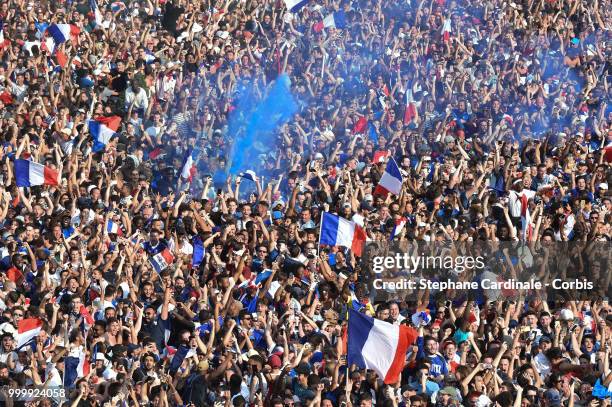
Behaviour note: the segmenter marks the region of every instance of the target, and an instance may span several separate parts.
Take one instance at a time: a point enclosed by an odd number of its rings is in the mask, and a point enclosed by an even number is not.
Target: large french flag
[[[361,256],[363,245],[366,240],[366,233],[360,226],[353,222],[332,214],[328,212],[324,212],[322,216],[320,235],[320,244],[324,244],[332,246],[342,246],[350,248],[356,256]]]
[[[155,255],[149,260],[154,269],[159,273],[162,271],[174,262],[174,257],[169,249],[167,248]]]
[[[64,363],[65,370],[64,379],[64,386],[69,388],[73,387],[78,379],[85,377],[89,374],[90,368],[90,364],[84,352],[80,350],[78,357],[74,356],[69,356],[65,358]]]
[[[95,152],[103,151],[112,138],[118,130],[121,123],[121,119],[120,116],[113,116],[107,117],[101,116],[89,121],[89,131],[94,141],[92,149]]]
[[[292,12],[296,12],[298,11],[308,3],[308,0],[284,0],[284,2],[288,10]]]
[[[35,318],[27,318],[19,321],[18,325],[18,329],[16,341],[17,341],[16,347],[18,349],[27,344],[34,338],[39,335],[42,328],[43,323],[41,319]]]
[[[343,10],[338,11],[328,15],[321,21],[315,24],[313,28],[314,28],[315,32],[321,32],[324,28],[330,29],[328,28],[344,29],[346,26],[346,16]]]
[[[71,24],[52,24],[48,26],[46,32],[50,41],[45,41],[47,48],[49,52],[53,53],[57,47],[63,43],[68,41],[72,38],[78,36],[81,30],[75,25]]]
[[[59,173],[50,167],[24,159],[16,159],[14,163],[15,176],[16,180],[16,185],[20,187],[28,187],[42,185],[59,185]]]
[[[390,157],[385,170],[379,182],[374,191],[374,195],[378,195],[385,196],[389,193],[399,195],[402,188],[403,178],[398,165],[392,157]]]
[[[348,345],[347,360],[349,365],[354,364],[362,368],[375,370],[387,385],[397,383],[400,374],[404,367],[408,348],[414,343],[418,336],[417,330],[406,325],[396,325],[364,315],[350,308],[349,313],[347,341]]]

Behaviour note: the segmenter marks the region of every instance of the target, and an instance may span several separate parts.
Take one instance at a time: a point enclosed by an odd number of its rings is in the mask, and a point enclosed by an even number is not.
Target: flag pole
[[[324,216],[324,215],[326,212],[327,211],[323,211],[320,218],[319,233],[317,249],[317,256],[319,256],[320,252],[320,246],[322,227]]]

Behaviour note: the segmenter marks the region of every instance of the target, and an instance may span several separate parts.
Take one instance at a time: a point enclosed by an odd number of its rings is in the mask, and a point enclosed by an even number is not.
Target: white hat
[[[574,315],[572,311],[568,309],[563,309],[560,311],[559,318],[562,320],[569,321],[574,319]]]
[[[600,189],[603,189],[608,190],[608,183],[607,183],[603,182],[605,183],[600,183],[599,186]]]

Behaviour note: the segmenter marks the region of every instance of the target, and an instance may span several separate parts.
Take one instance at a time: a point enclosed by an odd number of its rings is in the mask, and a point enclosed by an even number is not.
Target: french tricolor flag
[[[15,176],[16,180],[16,185],[20,187],[28,187],[42,185],[59,185],[59,174],[56,170],[44,165],[27,160],[21,159],[17,159],[14,163]]]
[[[354,364],[361,368],[375,370],[385,384],[392,384],[397,383],[400,374],[404,367],[408,348],[416,341],[418,334],[415,329],[406,325],[396,325],[364,315],[350,308],[349,313],[347,340],[348,344],[347,361],[349,365]]]
[[[332,214],[328,212],[324,212],[322,216],[319,244],[325,244],[331,246],[341,246],[350,248],[356,256],[361,256],[363,246],[367,237],[365,232],[360,226],[353,222]]]
[[[533,229],[531,219],[529,208],[528,199],[527,195],[523,194],[521,197],[521,216],[522,236],[522,240],[526,242],[531,240],[532,232]]]
[[[292,12],[296,12],[298,11],[308,3],[308,0],[284,0],[287,9]]]
[[[444,22],[442,28],[442,34],[444,42],[448,42],[450,38],[452,30],[451,26],[451,22],[450,18],[446,18]]]
[[[2,20],[0,20],[0,51],[11,44],[10,40],[6,39],[4,35],[4,24]]]
[[[93,317],[87,308],[84,304],[81,304],[79,311],[80,316],[82,317],[82,321],[83,331],[87,332],[93,325],[95,321]]]
[[[94,141],[92,150],[95,152],[103,151],[106,147],[106,146],[119,129],[121,122],[120,116],[111,116],[109,117],[101,116],[89,121],[89,131]]]
[[[41,319],[35,318],[27,318],[19,321],[18,325],[18,329],[16,341],[17,341],[16,347],[18,349],[27,344],[34,338],[39,335],[42,328],[43,323]]]
[[[121,1],[118,1],[111,3],[111,10],[114,14],[115,13],[119,11],[122,11],[126,9],[126,5]]]
[[[346,26],[346,16],[343,10],[338,11],[328,15],[321,21],[315,24],[313,28],[315,32],[321,32],[324,28],[330,29],[328,28],[344,29]]]
[[[416,108],[416,104],[411,89],[407,89],[405,97],[405,108],[403,122],[406,125],[410,123],[416,116],[417,111]]]
[[[167,248],[150,258],[150,262],[154,269],[159,273],[165,269],[174,262],[174,257],[169,249]]]
[[[69,356],[64,359],[65,374],[64,375],[64,386],[69,388],[73,387],[78,379],[89,375],[90,369],[90,364],[88,359],[82,349],[77,356]]]
[[[91,10],[94,16],[96,25],[102,25],[103,21],[103,17],[97,5],[97,4],[96,0],[90,0],[89,2]]]
[[[395,220],[395,222],[394,227],[392,231],[390,240],[392,240],[396,237],[399,236],[402,231],[405,227],[407,220],[405,217],[401,217]]]
[[[122,230],[118,224],[110,220],[108,220],[106,229],[108,234],[116,234],[120,236],[123,234]]]
[[[385,196],[389,193],[399,195],[401,191],[402,187],[403,179],[399,168],[397,164],[394,159],[390,157],[385,170],[379,182],[374,191],[374,195]]]
[[[57,47],[63,43],[69,41],[71,38],[79,36],[80,30],[76,25],[70,24],[52,24],[46,29],[47,38],[51,40],[51,42],[45,41],[46,46],[49,52],[53,53]]]
[[[197,149],[193,149],[190,151],[188,151],[183,160],[183,164],[181,173],[181,177],[191,182],[196,172],[196,163],[199,152]]]

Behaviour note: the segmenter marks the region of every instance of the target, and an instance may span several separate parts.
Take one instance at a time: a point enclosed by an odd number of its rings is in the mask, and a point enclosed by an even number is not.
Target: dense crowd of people
[[[610,279],[612,120],[611,106],[612,10],[610,0],[406,0],[278,1],[196,0],[44,1],[8,0],[0,3],[0,310],[0,397],[6,405],[127,406],[242,406],[301,407],[436,406],[610,406],[612,393]],[[560,270],[546,247],[565,244],[574,259],[563,268],[562,277],[588,276],[595,285],[588,296],[548,299],[529,289],[494,299],[457,292],[423,290],[377,299],[363,277],[372,271],[350,247],[319,245],[322,213],[332,212],[363,228],[370,242],[518,242],[547,257],[540,270],[551,275]],[[347,314],[350,308],[391,323],[411,325],[418,333],[398,382],[386,385],[374,371],[350,363],[346,357]],[[261,102],[278,79],[287,76],[298,111],[273,129],[256,133],[255,155],[237,166],[244,129],[258,104],[238,104],[246,93]],[[400,195],[374,193],[390,159],[398,163],[403,179]],[[65,389],[48,397],[8,397],[10,389]],[[502,275],[521,269],[521,261],[505,257],[498,266]],[[35,181],[35,163],[44,165],[44,182]]]

